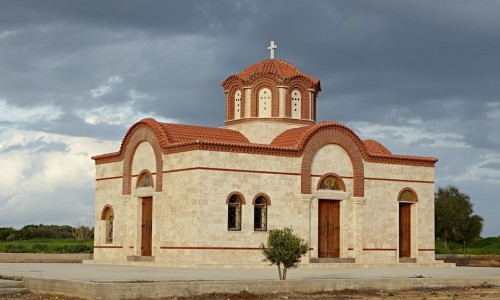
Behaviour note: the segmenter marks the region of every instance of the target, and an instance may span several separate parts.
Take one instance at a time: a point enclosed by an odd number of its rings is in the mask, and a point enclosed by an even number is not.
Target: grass
[[[77,253],[93,253],[93,240],[82,241],[74,239],[39,239],[24,240],[7,242],[0,242],[0,252],[7,253]]]
[[[480,239],[472,243],[466,245],[465,251],[463,244],[449,242],[449,249],[445,249],[443,241],[436,240],[435,250],[436,248],[436,254],[459,254],[482,255],[500,255],[500,237],[487,237],[489,238]]]

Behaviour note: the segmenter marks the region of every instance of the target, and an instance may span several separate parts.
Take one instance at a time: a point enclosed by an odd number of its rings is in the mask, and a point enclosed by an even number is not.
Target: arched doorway
[[[412,216],[411,212],[413,204],[417,202],[417,197],[415,192],[411,189],[408,188],[401,191],[398,198],[399,206],[399,258],[411,258],[412,246],[411,248],[412,242]]]
[[[152,256],[152,197],[146,197],[142,199],[142,214],[141,235],[141,256]]]
[[[318,206],[318,258],[340,258],[340,237],[341,233],[340,220],[340,200],[333,200],[319,199]],[[319,182],[318,189],[323,190],[334,190],[345,191],[345,185],[340,177],[334,174],[327,174],[322,177]]]

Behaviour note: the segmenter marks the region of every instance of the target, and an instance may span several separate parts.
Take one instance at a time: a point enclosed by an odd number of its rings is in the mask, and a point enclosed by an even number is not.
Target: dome
[[[317,90],[320,91],[320,80],[314,77],[307,75],[301,71],[296,67],[282,60],[278,59],[265,59],[254,64],[248,67],[238,74],[232,75],[223,82],[222,83],[223,87],[227,81],[231,78],[235,77],[246,83],[252,82],[255,79],[264,76],[270,76],[275,78],[279,82],[285,82],[289,80],[294,78],[301,77],[307,79],[313,86],[317,86]]]

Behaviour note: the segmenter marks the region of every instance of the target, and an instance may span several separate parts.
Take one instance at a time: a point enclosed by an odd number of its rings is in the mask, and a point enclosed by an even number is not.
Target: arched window
[[[262,196],[260,196],[255,199],[254,204],[254,230],[257,231],[266,231],[267,229],[267,203],[266,199]]]
[[[228,230],[231,231],[240,231],[241,229],[241,202],[242,202],[239,196],[235,194],[229,198],[228,205]]]
[[[237,90],[239,91],[236,91],[234,101],[234,119],[240,119],[241,117],[241,91]]]
[[[114,227],[114,215],[112,207],[108,205],[106,205],[103,210],[101,214],[101,220],[104,221],[105,233],[105,243],[113,243],[114,230],[113,225]]]
[[[137,188],[142,187],[154,187],[153,182],[153,178],[151,173],[147,170],[142,170],[138,177],[137,184]]]
[[[336,190],[345,191],[345,185],[341,178],[336,175],[331,174],[327,174],[322,177],[319,184],[318,189],[329,190]]]
[[[301,111],[301,94],[299,90],[293,90],[291,94],[291,117],[295,119],[300,119],[302,118]]]
[[[272,95],[271,90],[267,88],[264,88],[259,91],[258,97],[259,109],[259,117],[271,117],[271,109]]]

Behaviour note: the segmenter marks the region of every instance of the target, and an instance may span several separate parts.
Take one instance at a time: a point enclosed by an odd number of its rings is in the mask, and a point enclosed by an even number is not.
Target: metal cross
[[[270,58],[273,59],[274,59],[274,50],[277,49],[277,45],[273,43],[275,42],[273,41],[271,41],[270,44],[270,46],[266,49],[270,50]]]

